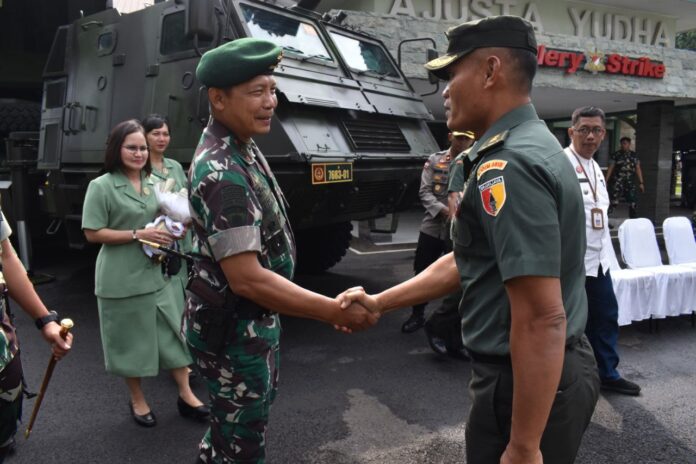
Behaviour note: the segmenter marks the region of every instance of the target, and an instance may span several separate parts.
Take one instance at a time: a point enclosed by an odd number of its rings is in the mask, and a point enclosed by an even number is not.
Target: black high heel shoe
[[[187,403],[180,397],[178,397],[177,406],[179,413],[182,417],[189,418],[196,420],[201,421],[207,420],[210,414],[209,408],[204,405],[201,405],[196,407],[192,406]]]
[[[154,427],[157,423],[156,418],[153,412],[151,411],[143,415],[139,415],[135,413],[132,403],[129,400],[129,408],[132,416],[135,422],[139,425],[145,427]]]

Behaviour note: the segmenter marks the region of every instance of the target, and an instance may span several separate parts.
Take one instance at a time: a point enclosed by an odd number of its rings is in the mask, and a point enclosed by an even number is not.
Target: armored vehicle
[[[125,15],[111,8],[58,28],[45,68],[39,142],[35,169],[43,176],[37,190],[43,214],[62,223],[72,246],[82,246],[83,236],[80,226],[83,198],[88,182],[100,172],[109,129],[122,120],[160,113],[169,117],[172,140],[167,155],[188,166],[202,130],[209,118],[206,89],[194,76],[201,54],[226,41],[248,36],[272,40],[283,47],[284,58],[275,73],[280,100],[269,135],[255,139],[271,165],[290,203],[290,219],[297,236],[300,268],[309,271],[325,270],[341,260],[351,240],[351,221],[375,218],[400,210],[414,201],[424,160],[438,148],[425,122],[432,117],[380,40],[356,30],[340,27],[340,16],[319,15],[311,11],[254,0],[179,0],[162,2]]]

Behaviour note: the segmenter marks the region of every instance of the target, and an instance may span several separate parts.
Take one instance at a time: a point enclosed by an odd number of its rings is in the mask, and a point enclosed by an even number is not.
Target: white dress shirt
[[[610,269],[612,260],[610,253],[614,253],[610,235],[607,212],[610,202],[605,180],[600,167],[593,159],[586,159],[579,155],[572,145],[564,150],[575,171],[580,184],[584,204],[587,248],[585,254],[585,267],[587,276],[597,277],[600,263],[604,274]],[[598,208],[602,210],[604,227],[600,230],[594,229],[592,225],[591,209]],[[594,188],[597,198],[593,194],[592,188]],[[578,169],[581,163],[584,169]]]

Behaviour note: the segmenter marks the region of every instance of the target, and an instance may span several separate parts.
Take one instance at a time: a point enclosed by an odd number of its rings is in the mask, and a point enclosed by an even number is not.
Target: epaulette
[[[499,146],[502,146],[510,130],[506,130],[493,136],[484,142],[478,150],[477,153],[478,155],[482,155],[491,150]]]

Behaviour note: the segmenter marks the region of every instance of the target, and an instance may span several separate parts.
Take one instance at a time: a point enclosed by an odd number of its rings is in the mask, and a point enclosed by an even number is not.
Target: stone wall
[[[593,75],[581,70],[574,74],[567,74],[562,69],[540,68],[534,86],[579,90],[605,91],[643,95],[670,99],[683,98],[696,98],[696,52],[678,49],[634,44],[626,42],[581,38],[565,35],[547,34],[537,34],[537,42],[552,48],[585,53],[590,47],[608,53],[616,53],[633,58],[648,57],[652,60],[663,62],[667,68],[663,79],[644,78],[602,73]],[[374,36],[383,41],[396,58],[399,41],[406,39],[427,37],[435,39],[438,51],[443,54],[448,44],[443,32],[457,23],[404,16],[385,16],[372,13],[343,10],[349,15],[343,23],[355,27]],[[424,79],[428,76],[422,66],[426,59],[424,51],[432,46],[427,42],[417,42],[403,45],[402,50],[402,67],[407,77]]]

